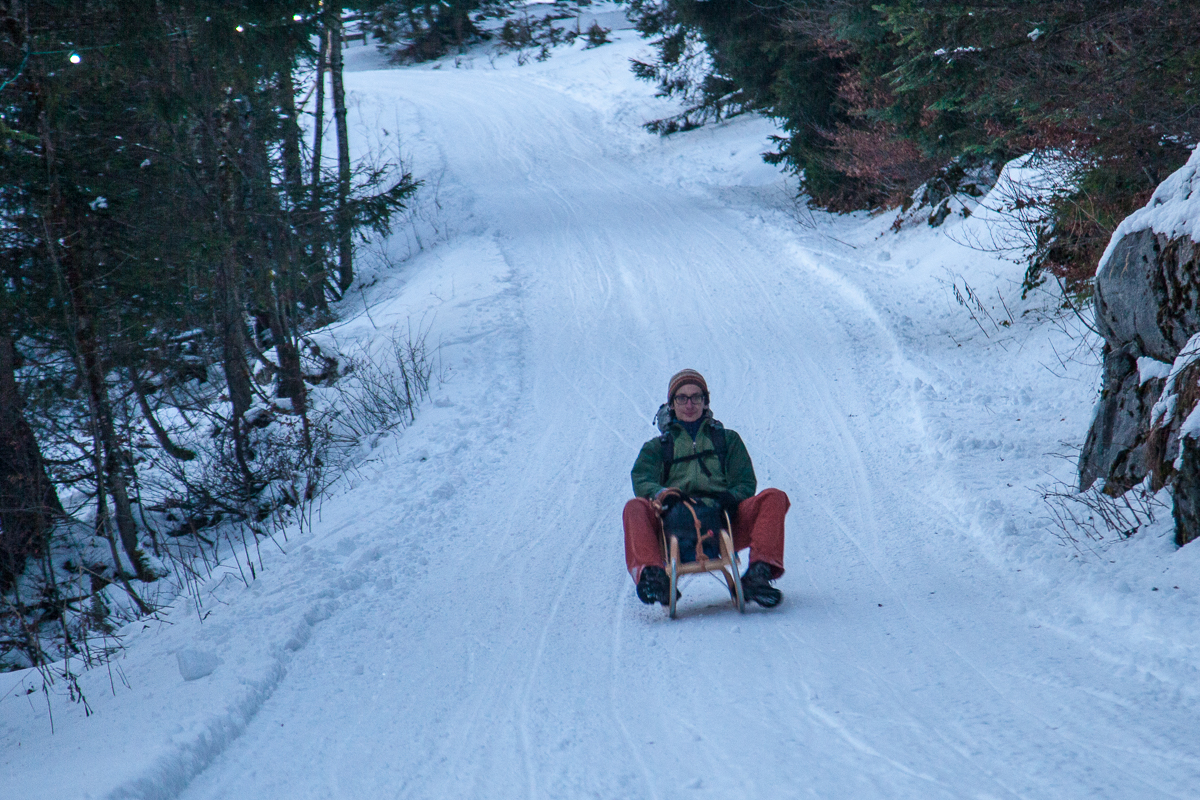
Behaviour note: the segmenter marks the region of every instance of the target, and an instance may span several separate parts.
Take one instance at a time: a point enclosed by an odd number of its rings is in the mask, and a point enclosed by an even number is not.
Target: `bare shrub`
[[[1079,551],[1097,552],[1097,548],[1103,548],[1130,538],[1143,528],[1153,523],[1163,515],[1170,513],[1170,506],[1145,482],[1114,498],[1103,491],[1103,482],[1099,481],[1090,488],[1080,492],[1065,484],[1056,483],[1039,487],[1057,536],[1064,545],[1068,545]]]
[[[372,348],[369,344],[357,343],[341,352],[341,360],[345,365],[343,375],[331,388],[333,396],[320,418],[328,443],[335,448],[357,445],[367,438],[405,427],[415,419],[415,406],[427,397],[436,371],[435,360],[427,345],[428,330],[413,331],[410,326],[405,332],[394,328],[383,346]]]
[[[956,303],[967,311],[971,319],[979,328],[986,338],[991,339],[993,334],[1000,334],[1004,329],[1011,328],[1015,320],[998,288],[996,294],[1002,313],[993,306],[991,310],[962,275],[953,275],[949,284]]]
[[[611,42],[608,36],[612,29],[602,27],[597,21],[593,21],[592,25],[588,28],[585,34],[587,42],[587,47],[592,48]]]
[[[303,349],[305,379],[311,388],[310,437],[305,436],[305,419],[288,400],[260,392],[244,419],[250,479],[239,464],[231,435],[228,403],[222,400],[218,382],[193,382],[160,388],[159,393],[175,412],[161,414],[164,431],[186,444],[193,458],[176,459],[155,448],[132,409],[119,408],[123,436],[131,443],[140,465],[133,498],[148,562],[160,579],[150,584],[134,580],[131,567],[90,521],[96,497],[83,476],[65,483],[65,517],[41,558],[0,599],[0,670],[35,668],[40,678],[24,681],[29,693],[64,693],[87,706],[76,679],[87,668],[108,662],[122,644],[116,632],[125,622],[153,616],[184,595],[200,617],[206,616],[214,587],[230,579],[248,586],[264,569],[263,546],[281,548],[290,524],[309,525],[314,505],[354,463],[361,442],[412,423],[437,374],[435,359],[427,345],[427,330],[396,329],[375,344],[357,343],[333,358],[311,343]],[[69,476],[83,456],[64,447],[56,449],[56,471]]]

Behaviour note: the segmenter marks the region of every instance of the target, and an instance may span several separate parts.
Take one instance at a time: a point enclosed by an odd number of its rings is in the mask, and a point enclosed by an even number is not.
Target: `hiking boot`
[[[782,592],[769,584],[772,579],[772,567],[765,562],[757,561],[750,564],[741,579],[743,593],[747,602],[753,601],[766,608],[776,607],[782,600]]]
[[[660,603],[664,605],[669,605],[670,580],[664,569],[658,566],[648,566],[643,569],[637,585],[637,595],[644,604]]]

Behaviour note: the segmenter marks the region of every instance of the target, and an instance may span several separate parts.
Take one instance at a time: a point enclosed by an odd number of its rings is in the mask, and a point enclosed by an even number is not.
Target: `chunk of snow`
[[[1200,359],[1200,332],[1192,336],[1176,357],[1168,375],[1168,381],[1173,385],[1179,374],[1187,367],[1198,359]]]
[[[940,48],[934,52],[934,55],[939,56],[945,56],[949,54],[957,54],[977,52],[981,52],[980,48],[973,46],[964,46],[962,47],[957,47],[950,51],[945,48]]]
[[[208,651],[182,650],[176,653],[178,668],[181,675],[185,681],[191,681],[208,676],[223,662],[216,654]]]
[[[1192,410],[1180,428],[1179,435],[1181,439],[1185,438],[1200,439],[1200,405],[1196,405]]]
[[[106,198],[103,196],[99,196],[88,205],[93,210],[106,209],[108,205]]]
[[[1200,332],[1193,335],[1174,360],[1167,377],[1161,396],[1152,408],[1151,417],[1151,424],[1156,427],[1174,415],[1177,399],[1177,391],[1176,384],[1179,374],[1187,367],[1200,358]]]
[[[1036,41],[1045,33],[1040,28],[1036,28],[1027,34],[1027,36],[1031,41]]]
[[[1172,365],[1150,357],[1143,356],[1137,359],[1137,366],[1139,374],[1139,385],[1144,385],[1148,380],[1155,379],[1164,379],[1168,377],[1171,371]]]

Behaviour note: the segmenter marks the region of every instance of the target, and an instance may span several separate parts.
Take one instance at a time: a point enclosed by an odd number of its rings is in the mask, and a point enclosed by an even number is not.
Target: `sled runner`
[[[705,530],[700,516],[690,507],[691,517],[695,522],[695,533],[686,530],[682,535],[669,525],[665,524],[660,527],[659,535],[670,583],[669,592],[669,616],[676,619],[679,578],[685,575],[720,572],[726,583],[733,602],[740,613],[745,611],[745,598],[741,584],[739,559],[733,545],[729,515],[723,511],[719,512],[718,530]],[[689,506],[682,503],[674,508],[681,509]]]

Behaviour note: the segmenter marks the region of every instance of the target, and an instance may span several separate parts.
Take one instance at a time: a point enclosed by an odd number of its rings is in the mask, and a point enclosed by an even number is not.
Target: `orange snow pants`
[[[783,575],[784,539],[784,519],[791,502],[783,491],[773,488],[768,488],[740,503],[733,524],[733,541],[736,549],[750,548],[750,562],[763,561],[772,567],[773,579]],[[644,567],[653,565],[665,567],[658,535],[661,525],[661,519],[647,498],[634,498],[625,505],[623,516],[627,567],[636,584]]]

